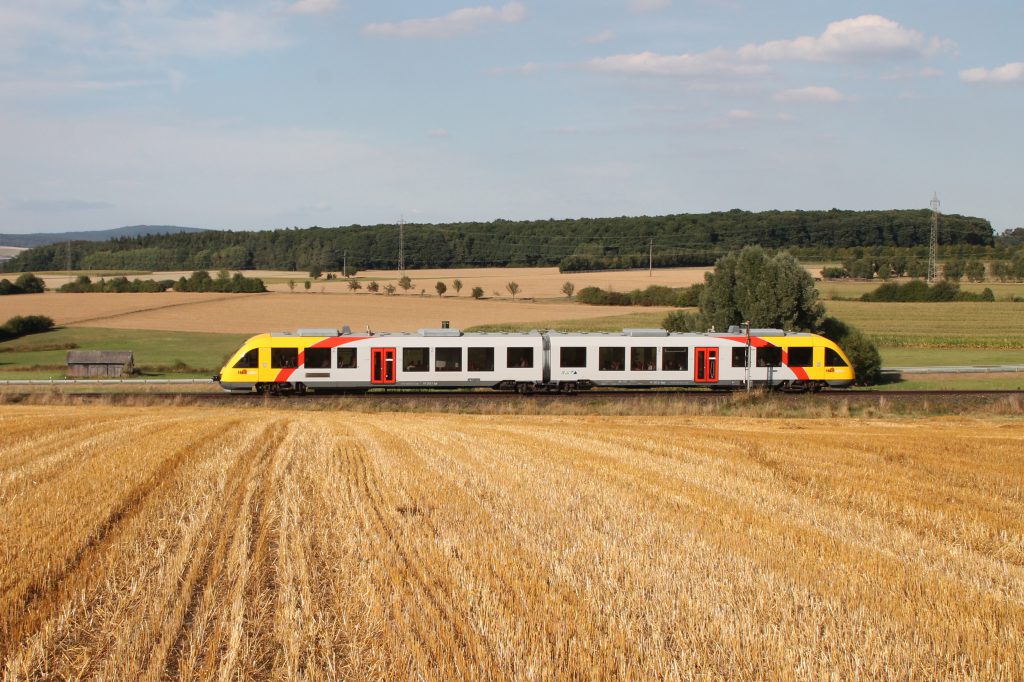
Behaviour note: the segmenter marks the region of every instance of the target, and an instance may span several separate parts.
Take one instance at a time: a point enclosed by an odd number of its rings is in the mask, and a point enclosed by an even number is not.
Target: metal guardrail
[[[883,367],[880,371],[884,374],[902,374],[965,373],[1003,373],[1024,372],[1024,365],[976,365],[974,366],[942,366],[920,367]]]
[[[25,380],[0,380],[0,385],[131,385],[161,385],[184,384],[213,384],[213,379],[191,378],[187,379],[47,379]]]

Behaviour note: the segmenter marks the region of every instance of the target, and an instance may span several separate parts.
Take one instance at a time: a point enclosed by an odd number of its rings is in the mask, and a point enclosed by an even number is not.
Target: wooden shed
[[[70,350],[67,354],[68,376],[72,378],[114,378],[132,375],[134,368],[133,351]]]

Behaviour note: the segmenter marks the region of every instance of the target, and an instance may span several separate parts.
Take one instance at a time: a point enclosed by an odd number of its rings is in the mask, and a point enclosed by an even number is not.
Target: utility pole
[[[349,277],[347,269],[347,250],[343,252],[343,274],[344,279]]]
[[[940,203],[936,193],[933,194],[933,198],[930,203],[932,211],[930,240],[928,262],[927,281],[929,285],[933,284],[938,277],[937,258],[938,242],[939,209]]]
[[[745,379],[746,391],[749,393],[752,387],[751,382],[751,346],[750,321],[744,322],[746,334],[746,350],[745,373]]]
[[[399,241],[398,264],[399,271],[401,275],[405,274],[404,238],[404,230],[405,220],[404,222],[404,216],[400,218],[399,225]]]
[[[653,238],[651,238],[649,244],[649,277],[653,277]]]

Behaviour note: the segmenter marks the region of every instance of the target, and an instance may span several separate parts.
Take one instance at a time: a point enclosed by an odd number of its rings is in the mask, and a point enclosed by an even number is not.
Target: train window
[[[357,368],[357,350],[353,348],[339,348],[337,358],[337,367],[349,369]]]
[[[831,348],[825,348],[825,366],[830,367],[847,367],[848,365],[841,355]]]
[[[235,368],[254,368],[258,367],[258,348],[254,348],[245,353],[234,365]]]
[[[782,364],[782,353],[781,348],[774,346],[766,346],[757,349],[756,356],[756,367],[780,367]]]
[[[271,348],[271,368],[293,368],[297,367],[298,355],[298,348]]]
[[[748,354],[747,351],[747,347],[734,347],[732,350],[732,367],[746,367]]]
[[[404,348],[403,352],[402,367],[409,372],[424,372],[429,371],[429,348]]]
[[[813,347],[790,347],[788,354],[788,365],[791,367],[813,367]]]
[[[625,368],[625,347],[599,347],[599,371],[623,371]]]
[[[468,348],[467,361],[468,371],[475,372],[487,372],[494,371],[494,348],[485,347],[483,348]]]
[[[435,371],[444,372],[450,372],[461,371],[462,367],[462,348],[435,348]]]
[[[635,347],[631,349],[631,362],[630,366],[633,371],[654,371],[658,368],[656,367],[657,349],[654,347]]]
[[[509,347],[507,350],[507,368],[533,368],[533,347]]]
[[[330,359],[331,349],[327,348],[313,348],[311,347],[304,350],[304,364],[306,368],[330,368]]]
[[[662,367],[663,371],[684,371],[688,370],[688,348],[684,347],[664,347],[662,354]]]
[[[562,347],[560,350],[560,367],[577,368],[586,367],[586,347]]]

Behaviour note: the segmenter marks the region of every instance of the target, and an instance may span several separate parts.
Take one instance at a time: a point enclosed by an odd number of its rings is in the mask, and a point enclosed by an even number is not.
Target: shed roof
[[[117,351],[79,350],[69,350],[67,354],[67,364],[125,364],[133,362],[133,352],[121,350]]]

